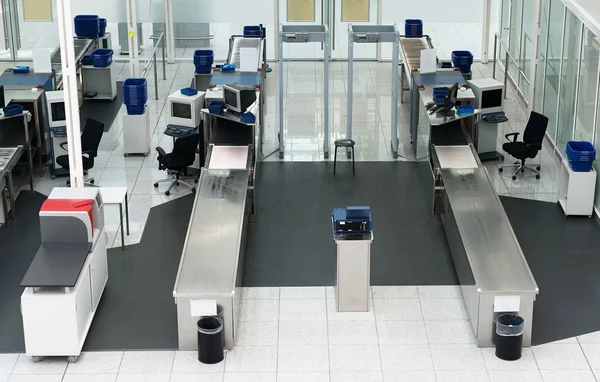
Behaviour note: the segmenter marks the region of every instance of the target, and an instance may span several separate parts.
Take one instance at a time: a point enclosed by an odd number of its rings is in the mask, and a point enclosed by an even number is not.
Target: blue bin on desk
[[[568,141],[566,148],[566,152],[569,163],[573,171],[578,172],[589,172],[592,168],[593,163],[596,157],[596,150],[591,142],[583,141]]]
[[[91,62],[94,67],[109,67],[112,62],[114,51],[111,49],[96,49],[90,54]]]
[[[104,37],[106,32],[107,24],[107,19],[103,18],[99,18],[99,37]]]
[[[246,36],[262,36],[263,33],[262,28],[261,26],[244,26],[243,29],[243,35]]]
[[[422,20],[418,19],[406,19],[405,22],[405,36],[408,37],[421,37],[423,34],[423,25]]]
[[[9,117],[17,115],[22,114],[24,110],[23,106],[18,104],[10,104],[12,105],[8,105],[3,108],[4,116]]]
[[[99,37],[100,31],[100,19],[98,15],[77,15],[74,19],[74,27],[76,36],[80,38],[95,38]]]
[[[209,113],[213,114],[222,115],[225,107],[225,105],[223,101],[214,101],[210,103],[208,109],[209,109]]]
[[[214,59],[214,54],[213,50],[196,50],[194,53],[194,60],[195,70],[197,74],[210,74],[211,72]]]
[[[459,69],[463,73],[471,73],[471,66],[473,62],[473,56],[470,51],[462,50],[458,50],[456,51],[452,51],[451,56],[451,60],[454,67]]]

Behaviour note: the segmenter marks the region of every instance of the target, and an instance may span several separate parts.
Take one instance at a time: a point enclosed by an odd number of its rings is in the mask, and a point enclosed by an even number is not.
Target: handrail
[[[173,39],[175,40],[209,40],[214,38],[213,34],[208,36],[196,37],[177,37]],[[160,36],[155,36],[153,35],[148,38],[156,40],[160,38]],[[160,34],[164,34],[164,31],[163,33]]]
[[[507,82],[509,75],[508,67],[509,59],[515,64],[519,73],[527,83],[531,87],[531,83],[527,76],[520,67],[515,59],[510,53],[508,47],[504,43],[498,33],[495,33],[494,40],[494,53],[493,68],[492,77],[496,80],[496,66],[497,62],[496,57],[498,57],[497,52],[498,41],[503,49],[504,48],[506,54],[505,65],[505,74],[504,83],[505,89],[507,86]],[[517,89],[522,93],[518,88],[517,84]],[[506,98],[506,91],[505,96]]]
[[[141,77],[144,78],[146,77],[150,65],[153,65],[154,74],[155,94],[155,100],[158,100],[158,86],[157,71],[156,56],[157,50],[159,46],[162,48],[163,80],[166,80],[166,65],[165,42],[165,35],[163,31],[158,37],[157,41],[152,52],[152,60],[147,62],[142,72]]]

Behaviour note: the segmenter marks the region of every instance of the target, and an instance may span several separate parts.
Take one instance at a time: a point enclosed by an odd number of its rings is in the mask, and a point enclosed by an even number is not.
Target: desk
[[[23,151],[22,145],[17,147],[5,148],[0,148],[0,198],[2,198],[2,204],[0,207],[2,209],[4,217],[4,221],[0,221],[0,223],[8,221],[8,209],[5,203],[4,190],[7,189],[9,195],[11,216],[14,220],[16,214],[15,201],[15,192],[12,177],[12,171]],[[33,191],[33,178],[30,176],[31,188]],[[0,219],[2,219],[1,215]]]
[[[123,210],[123,202],[125,206],[125,212],[127,231],[127,235],[131,234],[130,233],[129,224],[128,201],[128,196],[127,187],[100,187],[100,191],[104,205],[119,204],[120,227],[122,243],[122,250],[125,246],[124,239]]]
[[[42,86],[45,91],[51,91],[55,89],[55,78],[54,73],[35,73],[32,71],[28,73],[16,73],[12,72],[3,72],[0,76],[0,85],[3,85],[7,89],[14,88],[19,89],[32,88],[38,86]]]

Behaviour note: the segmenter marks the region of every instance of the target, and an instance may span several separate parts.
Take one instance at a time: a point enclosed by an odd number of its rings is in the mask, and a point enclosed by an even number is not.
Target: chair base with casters
[[[540,179],[540,171],[541,167],[542,166],[538,165],[534,168],[530,166],[525,165],[525,161],[517,162],[513,165],[509,165],[500,167],[498,172],[502,173],[506,169],[513,169],[512,180],[516,180],[517,176],[520,172],[524,174],[526,170],[535,174],[536,179]]]
[[[354,141],[350,139],[339,139],[334,142],[335,149],[334,156],[334,167],[333,172],[334,176],[336,173],[337,155],[337,151],[339,147],[345,148],[346,150],[351,149],[351,153],[352,165],[353,175],[355,175],[355,153],[354,151],[355,141]]]
[[[166,178],[158,181],[154,183],[154,187],[157,188],[159,187],[159,184],[164,183],[171,182],[169,188],[165,191],[164,195],[169,196],[171,191],[173,187],[178,186],[181,184],[183,184],[187,186],[191,189],[192,193],[196,191],[196,188],[191,184],[186,181],[181,179],[179,175],[180,174],[174,174],[174,178]]]

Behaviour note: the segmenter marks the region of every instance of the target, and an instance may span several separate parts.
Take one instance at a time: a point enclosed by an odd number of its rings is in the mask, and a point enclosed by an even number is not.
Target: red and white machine
[[[41,245],[21,284],[25,289],[21,297],[21,308],[23,320],[26,353],[36,361],[45,356],[68,356],[71,363],[78,359],[97,308],[108,279],[108,269],[103,207],[101,194],[97,188],[55,188],[42,206],[39,214],[40,220]]]

